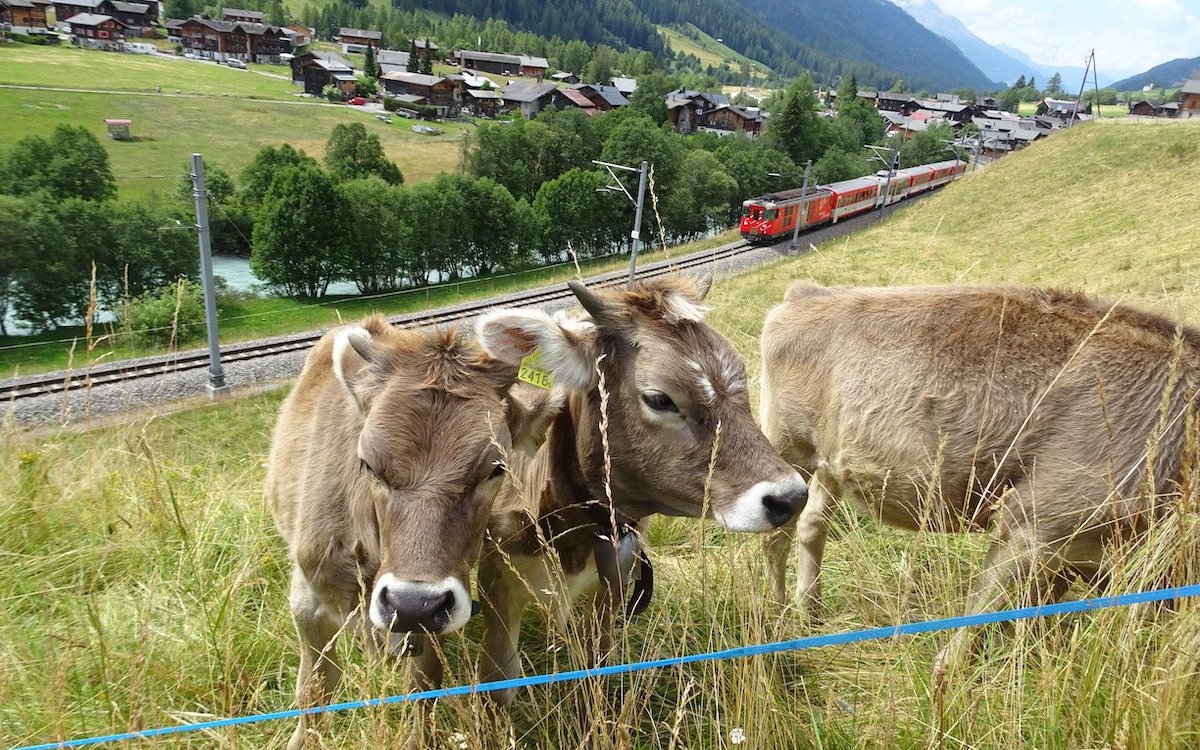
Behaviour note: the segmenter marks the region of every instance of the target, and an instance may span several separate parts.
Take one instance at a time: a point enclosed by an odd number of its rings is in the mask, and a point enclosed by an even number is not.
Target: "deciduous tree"
[[[274,179],[261,207],[253,232],[251,266],[256,275],[288,294],[313,298],[323,296],[331,282],[342,274],[344,263],[340,254],[350,232],[349,208],[330,177],[320,170],[310,166],[285,167]]]
[[[400,169],[385,156],[378,136],[368,132],[362,123],[342,123],[335,127],[326,145],[325,158],[325,165],[332,177],[339,181],[361,178],[374,175],[379,177],[391,184],[402,184],[403,178]]]

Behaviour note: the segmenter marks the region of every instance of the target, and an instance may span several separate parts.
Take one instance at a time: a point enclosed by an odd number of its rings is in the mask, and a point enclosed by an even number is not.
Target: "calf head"
[[[701,302],[709,285],[677,279],[642,282],[627,291],[597,292],[573,282],[570,286],[589,316],[569,323],[522,311],[498,311],[485,316],[478,328],[482,345],[495,356],[513,357],[540,349],[542,362],[570,376],[557,381],[571,398],[578,468],[591,488],[609,487],[618,520],[634,520],[654,512],[694,517],[710,514],[729,530],[762,532],[787,522],[807,501],[807,487],[799,474],[780,457],[756,425],[750,411],[744,363],[729,341],[704,322]]]
[[[367,615],[375,626],[395,632],[420,631],[445,634],[466,624],[472,608],[466,587],[503,473],[504,457],[514,439],[520,439],[522,412],[509,404],[506,393],[515,381],[520,359],[491,356],[453,330],[422,333],[394,330],[381,318],[372,318],[360,326],[344,328],[334,340],[333,373],[352,397],[362,416],[353,470],[359,491],[352,494],[361,505],[351,515],[362,528],[357,535],[364,572],[374,570]]]

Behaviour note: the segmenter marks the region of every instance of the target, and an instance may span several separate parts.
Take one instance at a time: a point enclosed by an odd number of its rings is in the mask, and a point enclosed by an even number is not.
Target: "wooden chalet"
[[[109,15],[90,13],[79,13],[67,19],[73,44],[82,48],[98,49],[108,51],[122,51],[127,27],[118,20]]]
[[[47,19],[47,9],[52,6],[49,0],[0,0],[0,25],[6,25],[17,33],[29,34],[45,34],[49,26]]]
[[[341,50],[343,54],[358,53],[365,53],[368,48],[378,49],[382,47],[382,33],[378,31],[342,27],[334,40],[341,44]]]
[[[105,7],[105,0],[54,0],[53,6],[58,24],[66,24],[71,17],[82,14],[110,15]]]
[[[387,94],[401,99],[402,101],[436,107],[440,116],[455,115],[461,107],[461,96],[458,82],[443,76],[434,76],[404,71],[384,74],[380,79]]]
[[[577,84],[569,87],[578,91],[590,100],[598,111],[607,111],[629,105],[629,101],[616,87],[597,84]]]
[[[294,22],[283,27],[285,33],[290,31],[291,45],[294,50],[312,44],[315,39],[315,29],[310,28],[298,22]]]
[[[468,88],[463,93],[463,103],[465,109],[478,116],[495,117],[498,113],[503,101],[500,91],[488,89],[480,89]]]
[[[1148,100],[1143,99],[1129,105],[1129,113],[1131,116],[1156,117],[1160,115],[1160,109],[1158,105]]]
[[[234,59],[251,62],[268,63],[280,63],[282,54],[292,50],[289,37],[282,28],[258,23],[206,19],[194,16],[181,23],[179,30],[182,44],[185,50],[202,57],[219,61]]]
[[[681,89],[668,93],[666,100],[668,118],[676,131],[683,135],[695,133],[708,126],[708,115],[719,107],[728,106],[730,101],[726,95],[714,93]]]
[[[500,92],[505,110],[519,110],[522,116],[527,119],[531,119],[547,106],[551,106],[557,88],[555,84],[523,81],[511,82]]]
[[[566,89],[558,89],[553,93],[552,104],[558,109],[564,109],[574,107],[579,109],[589,116],[597,114],[597,107],[592,101],[579,90],[572,88]]]
[[[876,104],[877,109],[881,111],[902,112],[907,114],[920,108],[918,102],[909,93],[889,92],[881,91],[877,93]]]
[[[306,93],[316,96],[321,96],[325,86],[332,85],[339,89],[345,98],[357,94],[357,82],[352,69],[348,62],[336,54],[330,53],[309,51],[296,56],[291,62],[293,84],[301,85]]]
[[[222,8],[222,20],[234,22],[264,23],[264,13],[259,11],[248,10],[236,8]]]
[[[508,76],[523,76],[544,79],[550,64],[545,58],[520,55],[514,55],[465,50],[456,50],[453,55],[456,63],[464,68]]]
[[[718,107],[708,113],[706,119],[706,124],[700,129],[705,132],[714,132],[718,134],[730,134],[736,132],[742,132],[751,137],[756,137],[763,132],[764,119],[761,110],[754,108],[745,108],[730,104],[726,104]]]
[[[152,36],[156,31],[156,26],[158,22],[157,3],[124,2],[123,0],[106,0],[105,7],[108,13],[125,25],[130,36]]]
[[[1192,72],[1180,91],[1181,99],[1179,103],[1179,118],[1195,118],[1200,117],[1200,70]]]
[[[376,55],[376,59],[379,69],[379,76],[381,77],[386,74],[396,72],[407,72],[410,56],[409,52],[393,50],[377,50]]]

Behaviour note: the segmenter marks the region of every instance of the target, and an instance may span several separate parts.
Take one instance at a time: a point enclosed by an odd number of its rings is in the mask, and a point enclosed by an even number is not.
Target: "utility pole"
[[[895,173],[899,167],[899,149],[887,147],[868,145],[863,146],[873,151],[874,157],[880,161],[888,167],[888,171],[883,191],[883,198],[878,209],[882,212],[886,206],[889,195],[890,183]],[[884,152],[890,152],[890,160],[885,161],[881,155]]]
[[[640,240],[640,228],[643,214],[644,198],[648,175],[648,162],[644,159],[638,168],[596,160],[592,160],[592,163],[605,167],[613,181],[600,191],[622,192],[635,206],[635,221],[630,235],[631,239],[631,253],[629,275],[629,284],[632,288],[635,278],[638,247]],[[627,190],[614,170],[640,173],[638,190],[636,200]]]
[[[211,398],[217,398],[226,394],[230,388],[226,385],[220,358],[219,341],[217,324],[215,292],[213,278],[209,221],[202,155],[195,152],[192,156],[192,169],[193,191],[197,221],[196,227],[199,241],[200,262],[205,304],[207,335],[210,357],[208,392]]]
[[[1084,73],[1081,82],[1079,93],[1075,101],[1072,111],[1071,117],[1067,127],[1074,126],[1083,92],[1086,85],[1087,76],[1089,71],[1094,69],[1094,48],[1089,54],[1087,59]],[[1097,85],[1097,101],[1093,111],[1098,112],[1098,83]]]
[[[795,252],[797,244],[798,235],[801,224],[805,215],[805,205],[807,201],[807,191],[812,161],[810,158],[806,163],[803,178],[799,209],[793,234],[789,248],[789,252]]]

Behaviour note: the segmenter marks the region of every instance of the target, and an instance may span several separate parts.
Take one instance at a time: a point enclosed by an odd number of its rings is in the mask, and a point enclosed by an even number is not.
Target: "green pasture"
[[[353,106],[322,104],[313,99],[272,101],[209,97],[97,94],[0,88],[0,108],[5,114],[6,126],[0,129],[0,151],[27,135],[48,133],[59,123],[85,126],[101,140],[109,154],[120,196],[135,196],[172,191],[192,152],[204,153],[207,163],[216,164],[236,177],[262,147],[289,143],[320,159],[326,142],[336,124],[361,122],[378,135],[389,158],[396,162],[409,182],[421,181],[458,168],[464,130],[470,126],[457,123],[438,124],[446,133],[433,137],[413,133],[410,120],[395,117],[390,125]],[[132,119],[132,141],[112,141],[103,125],[106,118]],[[233,75],[263,77],[229,69]]]
[[[65,45],[47,46],[8,44],[0,46],[0,84],[151,93],[159,86],[164,94],[200,95],[214,97],[278,99],[287,100],[296,99],[299,91],[290,81],[236,69],[210,62],[174,57],[126,54],[82,49]],[[280,66],[275,69],[288,78],[287,68]]]
[[[15,746],[291,708],[297,649],[286,601],[290,563],[260,493],[272,426],[286,386],[225,401],[94,425],[28,431],[11,424],[0,433],[0,743]],[[649,671],[634,676],[522,690],[510,714],[495,717],[475,698],[446,699],[434,709],[378,708],[336,715],[309,747],[674,749],[1101,748],[1185,750],[1200,745],[1200,606],[1184,600],[1172,608],[1110,610],[1025,624],[987,636],[980,660],[939,687],[929,668],[946,635],[936,634]],[[1200,182],[1200,123],[1138,124],[1119,122],[1082,126],[1021,151],[862,232],[715,284],[709,318],[746,356],[756,391],[757,337],[765,313],[794,279],[834,284],[1004,283],[1067,286],[1200,323]],[[823,573],[825,617],[813,622],[768,601],[757,537],[726,534],[709,522],[658,518],[647,535],[657,574],[656,597],[647,612],[620,630],[612,662],[650,659],[959,614],[987,539],[982,535],[915,533],[886,529],[843,508],[835,513]],[[1178,517],[1148,533],[1158,561],[1133,567],[1112,585],[1125,591],[1154,585],[1165,568],[1194,583],[1200,559],[1200,502],[1189,478]],[[580,616],[559,627],[547,613],[527,612],[522,662],[525,673],[581,667],[579,632],[588,620]],[[413,688],[402,664],[379,664],[344,642],[338,648],[348,667],[337,701],[389,695]],[[197,735],[165,737],[138,745],[150,748],[283,748],[294,726],[287,720]],[[447,684],[470,682],[479,650],[478,621],[449,643]]]
[[[705,32],[690,24],[684,24],[690,33],[694,34],[695,38],[686,35],[678,29],[661,25],[656,27],[660,34],[664,36],[674,51],[682,51],[696,56],[704,66],[710,65],[719,67],[723,63],[729,64],[731,68],[738,69],[742,64],[751,65],[755,76],[765,76],[770,70],[763,64],[735,51]]]

